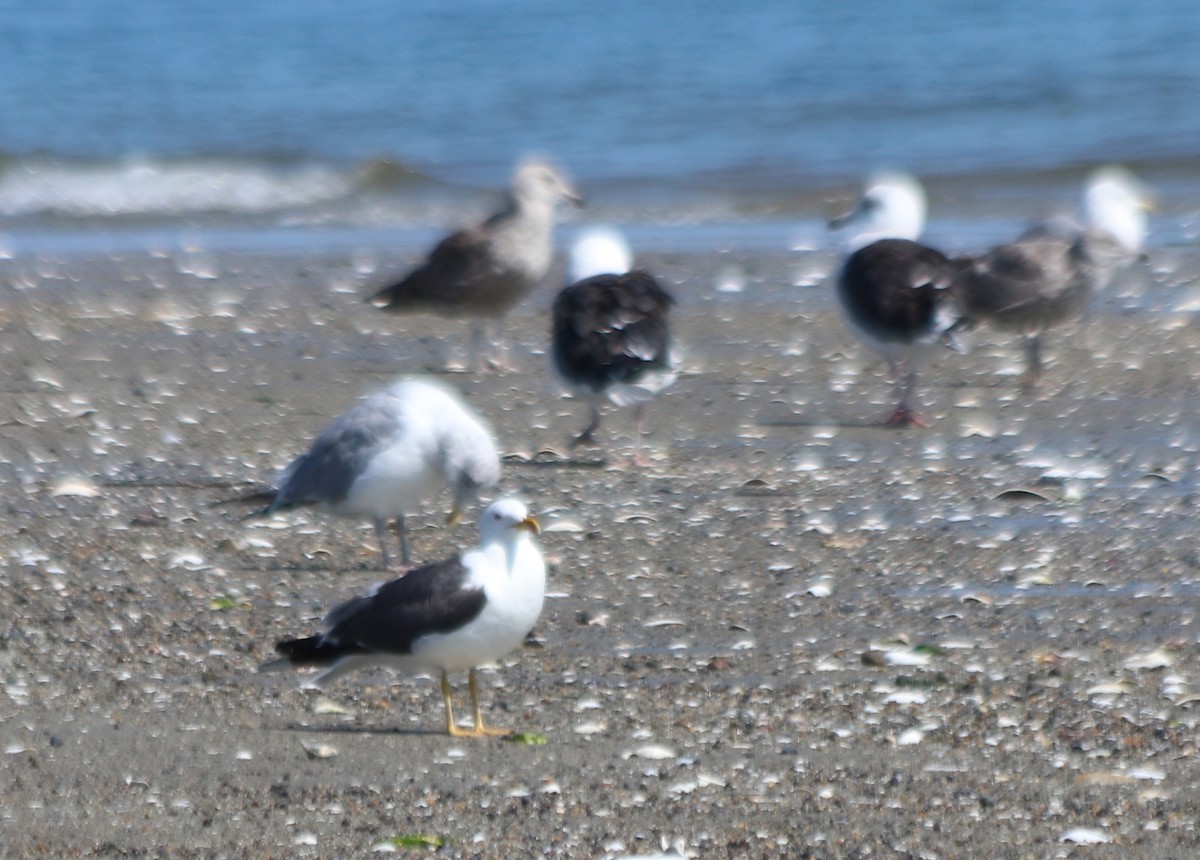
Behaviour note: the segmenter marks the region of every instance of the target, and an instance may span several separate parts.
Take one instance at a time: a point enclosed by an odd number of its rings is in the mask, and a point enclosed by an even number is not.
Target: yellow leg
[[[443,697],[446,717],[446,728],[447,734],[453,737],[473,737],[478,735],[475,731],[459,728],[454,720],[452,702],[452,692],[447,673],[443,671],[441,675],[441,689]]]
[[[472,702],[475,736],[506,736],[512,734],[512,729],[485,727],[479,703],[478,690],[476,671],[473,667],[469,672],[469,689]]]

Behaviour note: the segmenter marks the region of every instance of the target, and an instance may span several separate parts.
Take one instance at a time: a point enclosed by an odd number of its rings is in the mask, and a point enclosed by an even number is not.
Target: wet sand
[[[178,252],[0,262],[0,476],[7,527],[0,536],[0,793],[4,856],[359,857],[400,836],[445,840],[435,856],[596,858],[658,850],[665,837],[699,857],[1192,857],[1198,824],[1196,726],[1200,705],[1200,558],[1196,546],[1200,326],[1191,310],[1145,312],[1143,298],[1105,297],[1087,320],[1050,336],[1050,375],[1036,394],[1019,391],[1017,343],[979,331],[970,355],[948,353],[922,375],[930,429],[898,431],[872,426],[892,405],[886,370],[845,332],[827,290],[807,285],[830,261],[818,254],[656,255],[642,260],[675,288],[686,373],[649,411],[651,468],[629,469],[631,414],[609,414],[601,431],[607,449],[573,458],[564,443],[584,423],[585,405],[560,397],[544,356],[548,289],[512,316],[511,373],[442,373],[465,353],[465,324],[384,316],[359,301],[367,281],[403,261],[343,253],[278,256]],[[544,736],[545,744],[447,739],[434,681],[368,673],[315,692],[291,677],[256,673],[279,637],[314,630],[325,607],[383,578],[370,526],[308,514],[249,524],[212,503],[271,476],[335,415],[403,372],[439,372],[495,424],[506,456],[503,490],[524,494],[544,513],[551,596],[530,644],[481,675],[490,720]],[[415,556],[432,561],[475,541],[473,526],[444,530],[445,497],[412,524]],[[1182,251],[1148,288],[1184,295],[1200,269],[1200,255]]]

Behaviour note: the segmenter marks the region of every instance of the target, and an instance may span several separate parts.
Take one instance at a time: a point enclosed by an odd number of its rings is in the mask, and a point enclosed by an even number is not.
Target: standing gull
[[[449,736],[509,735],[510,731],[485,726],[479,704],[476,668],[516,649],[535,624],[543,606],[546,568],[533,536],[540,528],[523,503],[511,498],[491,503],[480,521],[480,545],[455,558],[415,569],[402,577],[376,586],[368,593],[338,605],[325,617],[323,633],[305,638],[281,640],[275,648],[283,657],[261,667],[267,671],[293,666],[322,666],[317,683],[325,683],[356,669],[381,666],[403,672],[438,670]],[[465,731],[454,721],[448,672],[469,669],[469,684],[474,728]]]
[[[499,455],[489,427],[448,387],[425,379],[407,378],[371,396],[336,420],[314,441],[309,451],[292,461],[278,476],[270,490],[244,499],[270,502],[257,516],[312,504],[344,517],[370,517],[374,523],[386,569],[391,566],[386,537],[386,521],[394,519],[399,533],[403,564],[411,563],[404,517],[445,484],[453,490],[453,509],[447,521],[457,525],[466,504],[482,489],[497,484],[500,474]]]
[[[1149,196],[1144,186],[1125,169],[1107,166],[1094,172],[1084,185],[1083,206],[1086,228],[1063,218],[1031,229],[1011,243],[1000,245],[983,255],[970,260],[959,277],[957,287],[969,324],[984,320],[1000,329],[1018,331],[1024,336],[1027,365],[1021,380],[1026,384],[1036,383],[1042,375],[1042,336],[1046,329],[1081,316],[1095,293],[1104,288],[1117,270],[1139,252],[1144,237]]]
[[[958,316],[949,290],[956,266],[939,251],[916,241],[923,230],[926,206],[924,191],[914,177],[899,173],[882,173],[871,178],[855,210],[829,224],[834,230],[849,226],[853,231],[846,241],[847,255],[837,274],[838,297],[849,328],[864,343],[887,361],[898,395],[898,405],[885,423],[892,426],[925,425],[913,403],[919,365],[942,344],[959,348],[952,335]]]
[[[397,313],[427,312],[449,317],[472,317],[473,323],[469,365],[477,370],[483,338],[483,319],[491,318],[497,321],[497,338],[503,345],[504,317],[546,274],[553,256],[552,233],[557,203],[564,200],[578,203],[582,200],[563,177],[546,163],[531,161],[519,165],[502,208],[480,224],[456,231],[441,241],[429,253],[425,261],[399,281],[376,291],[367,301],[381,309]]]
[[[552,359],[557,375],[576,395],[589,400],[591,422],[572,440],[572,446],[595,444],[594,434],[601,422],[600,402],[607,400],[618,406],[634,405],[636,426],[633,463],[645,466],[641,453],[645,403],[676,380],[671,354],[668,315],[673,299],[648,272],[631,268],[632,258],[624,238],[613,229],[597,228],[585,232],[571,248],[570,285],[559,292],[552,309]]]

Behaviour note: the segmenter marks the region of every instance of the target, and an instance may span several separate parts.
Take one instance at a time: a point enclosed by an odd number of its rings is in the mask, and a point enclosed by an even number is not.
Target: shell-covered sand
[[[663,839],[695,857],[1193,857],[1197,845],[1200,695],[1198,502],[1200,330],[1190,292],[1200,261],[1191,251],[1156,258],[1129,287],[1098,299],[1088,319],[1049,335],[1049,375],[1036,393],[1019,390],[1019,343],[979,330],[970,355],[947,353],[921,376],[929,430],[872,427],[893,405],[885,368],[849,336],[819,275],[831,262],[823,254],[651,255],[642,259],[679,297],[675,322],[685,373],[648,411],[650,468],[629,467],[632,414],[609,412],[601,431],[606,449],[572,454],[565,443],[584,423],[586,405],[561,397],[546,358],[548,287],[512,314],[512,371],[479,375],[444,371],[465,356],[466,324],[384,315],[360,302],[368,286],[404,261],[339,252],[294,256],[174,251],[110,256],[20,257],[0,263],[0,752],[0,854],[15,857],[363,857],[382,850],[453,857],[605,857],[660,851]],[[433,370],[494,423],[506,456],[502,490],[527,496],[548,527],[541,540],[550,563],[548,604],[528,646],[481,673],[488,719],[540,736],[544,743],[454,740],[440,734],[442,707],[434,680],[367,673],[320,691],[302,688],[299,676],[257,674],[277,638],[315,630],[326,607],[384,578],[370,526],[308,513],[246,523],[218,501],[269,478],[335,416],[400,374]],[[434,561],[475,542],[474,523],[445,531],[446,495],[411,522],[415,557]],[[419,836],[442,847],[402,847]]]

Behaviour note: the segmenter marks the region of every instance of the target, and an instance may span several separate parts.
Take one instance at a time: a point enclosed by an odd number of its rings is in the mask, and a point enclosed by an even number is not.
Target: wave
[[[56,156],[0,156],[0,217],[11,219],[42,218],[153,218],[198,215],[257,216],[290,213],[341,202],[370,191],[393,191],[433,180],[406,166],[383,158],[351,165],[300,159],[272,158],[135,156],[112,160],[67,158]]]

